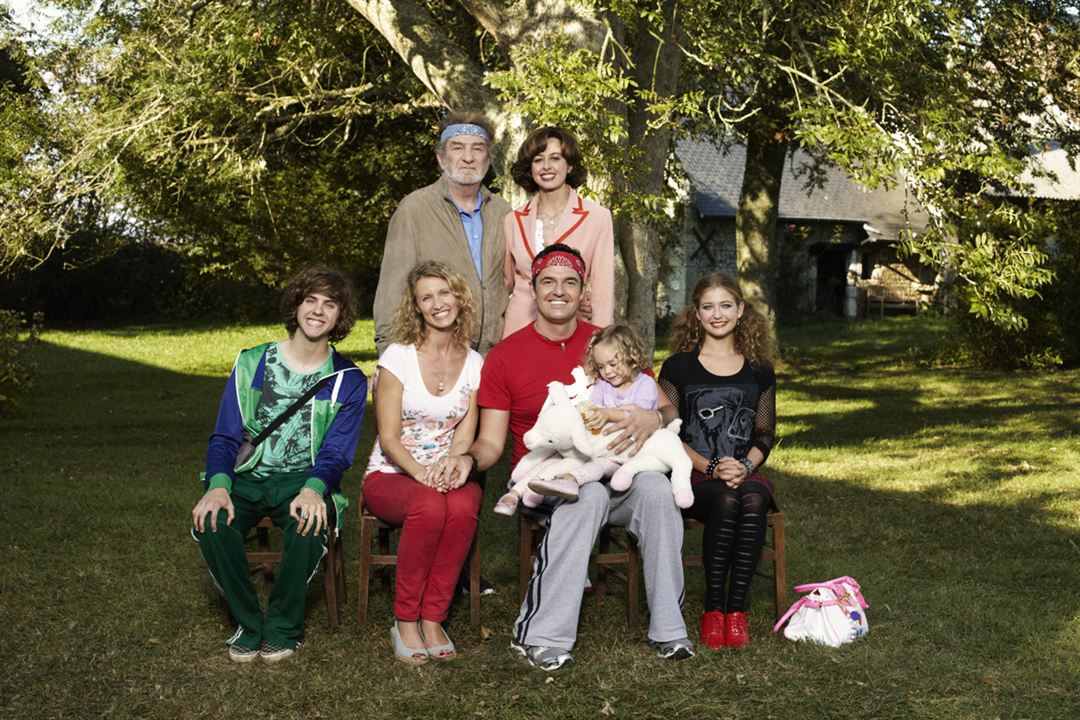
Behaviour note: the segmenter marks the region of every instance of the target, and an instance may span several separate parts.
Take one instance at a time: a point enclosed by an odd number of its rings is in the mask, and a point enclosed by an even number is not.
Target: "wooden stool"
[[[340,627],[340,607],[347,601],[344,560],[333,511],[331,509],[331,525],[326,544],[326,552],[323,558],[325,594],[329,628],[337,631]],[[281,562],[282,552],[270,548],[269,530],[274,527],[269,516],[261,518],[246,539],[246,542],[255,542],[255,548],[246,552],[246,558],[253,572],[261,571],[268,591],[272,586],[275,579],[274,566]],[[223,596],[219,604],[222,621],[227,625],[234,622]]]
[[[785,526],[785,517],[782,512],[777,511],[768,513],[767,526],[771,531],[771,538],[767,535],[756,574],[772,580],[774,585],[774,600],[776,619],[780,618],[787,609],[786,596]],[[698,555],[685,555],[683,561],[685,567],[703,566],[703,555]],[[703,528],[704,524],[696,520],[686,518],[685,527],[687,531],[697,528]],[[761,566],[772,562],[772,573],[765,572]]]
[[[598,538],[598,551],[594,557],[597,581],[592,587],[598,598],[603,598],[606,593],[607,574],[611,573],[623,581],[627,588],[627,624],[630,629],[636,631],[639,626],[639,579],[640,556],[635,540],[622,528],[608,525],[603,527]],[[519,597],[524,601],[532,574],[535,555],[546,529],[534,518],[528,517],[524,513],[519,516]],[[625,564],[625,570],[618,569]],[[622,531],[617,535],[614,530]],[[613,544],[616,550],[610,549]]]
[[[359,582],[358,595],[358,626],[366,624],[371,576],[373,572],[379,572],[384,590],[388,595],[392,595],[389,569],[397,565],[397,553],[391,553],[390,542],[391,531],[401,528],[385,523],[365,508],[362,495],[359,500],[360,536],[360,549],[358,565]],[[479,531],[474,536],[468,559],[469,569],[469,580],[470,624],[475,629],[480,628],[480,581],[479,558]],[[378,553],[372,553],[373,543],[378,540]]]

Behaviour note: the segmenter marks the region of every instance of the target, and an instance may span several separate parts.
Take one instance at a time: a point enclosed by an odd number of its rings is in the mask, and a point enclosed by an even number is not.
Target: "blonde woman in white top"
[[[384,522],[403,527],[398,549],[392,639],[397,659],[413,664],[456,658],[456,650],[442,627],[476,528],[482,486],[459,474],[441,482],[435,469],[445,456],[466,453],[474,439],[478,415],[476,399],[483,358],[468,346],[475,327],[475,301],[463,277],[440,262],[423,262],[412,269],[395,319],[393,342],[378,359],[378,389],[375,399],[378,435],[362,490],[365,505]]]

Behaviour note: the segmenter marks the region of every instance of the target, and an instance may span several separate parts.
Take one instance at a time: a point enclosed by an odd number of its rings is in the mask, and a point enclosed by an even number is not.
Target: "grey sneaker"
[[[666,659],[681,660],[693,657],[695,654],[693,646],[689,639],[685,637],[660,643],[651,641],[650,644],[657,649],[659,657]]]
[[[259,654],[259,650],[244,647],[236,644],[230,643],[228,647],[228,654],[231,661],[238,663],[248,663],[254,660]]]
[[[573,480],[567,479],[562,474],[550,479],[538,479],[530,481],[528,484],[529,489],[541,495],[558,497],[571,502],[579,500],[579,484]]]
[[[264,661],[271,662],[276,662],[290,657],[295,654],[295,649],[278,646],[267,641],[263,641],[258,654],[262,657]]]
[[[573,659],[569,651],[561,648],[538,646],[531,646],[512,641],[510,646],[512,650],[525,658],[532,666],[547,672],[551,672],[573,663]]]

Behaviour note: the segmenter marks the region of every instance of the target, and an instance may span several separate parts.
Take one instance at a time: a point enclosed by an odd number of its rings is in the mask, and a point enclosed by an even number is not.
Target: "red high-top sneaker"
[[[700,634],[701,642],[710,648],[715,649],[719,649],[726,646],[725,620],[726,616],[722,611],[716,610],[704,612],[701,618]]]
[[[741,648],[748,647],[750,643],[750,637],[747,622],[746,612],[730,612],[725,617],[726,647]]]

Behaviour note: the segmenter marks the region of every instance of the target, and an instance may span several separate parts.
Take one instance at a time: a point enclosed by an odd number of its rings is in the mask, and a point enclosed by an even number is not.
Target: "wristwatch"
[[[747,457],[742,457],[739,461],[747,470],[747,478],[754,473],[756,466],[752,460]]]

